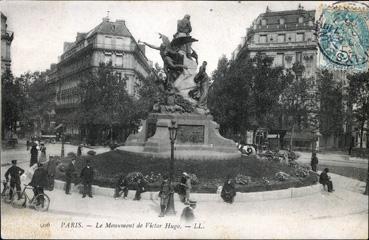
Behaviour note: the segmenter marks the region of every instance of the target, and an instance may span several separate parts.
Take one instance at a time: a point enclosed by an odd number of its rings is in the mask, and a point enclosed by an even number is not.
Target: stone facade
[[[87,77],[88,73],[98,68],[101,62],[107,63],[111,61],[114,68],[119,77],[127,79],[127,90],[129,94],[134,95],[136,94],[135,86],[144,78],[148,76],[151,70],[150,62],[145,55],[145,50],[144,46],[138,44],[126,26],[124,20],[118,20],[111,22],[108,18],[104,18],[100,24],[90,31],[86,33],[77,33],[75,42],[64,42],[64,52],[60,57],[55,69],[50,72],[50,79],[54,82],[56,89],[56,118],[58,123],[64,122],[64,130],[66,134],[72,135],[76,135],[80,134],[78,125],[68,120],[74,113],[78,105],[77,87],[81,79]]]
[[[10,31],[8,31],[7,26],[7,18],[1,11],[1,72],[3,73],[6,69],[10,69],[11,65],[11,50],[10,52],[12,42],[14,37],[14,33]]]
[[[258,53],[266,56],[273,57],[273,66],[281,66],[287,69],[291,69],[296,62],[301,63],[305,69],[300,77],[308,79],[309,89],[307,90],[310,96],[307,105],[310,110],[308,119],[309,125],[309,129],[302,129],[302,132],[310,131],[319,128],[319,123],[315,112],[319,109],[319,103],[316,96],[318,86],[317,83],[317,58],[318,48],[316,36],[314,35],[315,23],[315,10],[306,10],[300,5],[297,10],[279,11],[272,12],[268,7],[266,12],[259,15],[248,29],[243,44],[239,46],[233,54],[234,61],[241,56],[243,51],[247,50],[252,58]],[[350,136],[351,128],[348,122],[345,122],[342,127],[344,135],[340,138],[336,136],[321,136],[319,145],[324,148],[333,148],[341,146],[348,146]],[[336,82],[348,87],[348,83],[345,73],[336,71],[333,75]],[[347,115],[351,112],[346,101],[343,101],[342,107]],[[282,122],[282,129],[291,130],[292,126]],[[343,94],[347,94],[343,89],[342,87]]]

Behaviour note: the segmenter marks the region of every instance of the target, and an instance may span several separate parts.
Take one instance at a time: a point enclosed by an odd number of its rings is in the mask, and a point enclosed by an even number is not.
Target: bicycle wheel
[[[50,202],[50,198],[45,194],[38,194],[34,200],[35,201],[33,201],[35,205],[34,205],[36,210],[39,211],[47,211],[49,207]]]
[[[18,208],[22,208],[26,206],[26,202],[27,198],[26,199],[26,194],[23,192],[20,199],[18,199],[18,197],[17,193],[14,193],[12,198],[11,205],[12,203],[12,207]]]
[[[2,192],[1,196],[5,203],[10,203],[12,199],[10,197],[10,188],[8,187],[6,187]]]

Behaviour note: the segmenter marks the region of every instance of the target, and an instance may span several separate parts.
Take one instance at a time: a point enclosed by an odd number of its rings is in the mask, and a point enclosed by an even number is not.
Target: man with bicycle
[[[47,170],[43,167],[43,164],[39,162],[38,164],[38,168],[36,169],[34,173],[31,182],[28,184],[33,187],[34,197],[35,197],[39,194],[43,194],[44,192],[44,188],[48,188],[49,184],[48,183],[48,174]],[[36,205],[42,204],[43,199],[37,199],[37,201]]]
[[[6,182],[9,182],[9,174],[10,176],[10,190],[9,195],[10,199],[12,199],[14,186],[15,187],[17,192],[18,197],[18,201],[21,197],[21,184],[20,177],[25,171],[21,168],[17,166],[17,160],[13,160],[11,161],[12,165],[6,172],[5,174]]]

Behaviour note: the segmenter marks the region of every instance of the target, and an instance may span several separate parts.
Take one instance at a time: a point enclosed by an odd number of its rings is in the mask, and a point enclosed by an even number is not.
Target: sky
[[[102,18],[107,16],[108,12],[110,20],[122,19],[126,21],[126,25],[135,39],[158,45],[162,42],[158,37],[159,32],[171,38],[176,31],[177,20],[182,19],[185,14],[191,14],[192,36],[200,41],[193,43],[193,49],[199,54],[199,62],[208,61],[207,71],[209,74],[216,69],[219,58],[224,54],[229,58],[245,36],[246,30],[258,15],[265,12],[267,5],[272,11],[291,10],[297,9],[299,2],[276,2],[254,2],[235,1],[231,2],[191,1],[68,1],[1,1],[0,6],[1,10],[7,17],[8,30],[14,32],[14,39],[11,46],[12,64],[13,75],[17,76],[28,71],[43,71],[49,68],[51,63],[57,63],[58,57],[63,53],[63,42],[71,42],[75,40],[77,32],[87,32],[102,22]],[[146,48],[146,56],[152,61],[163,65],[159,53],[155,50]],[[319,2],[307,2],[300,2],[306,10],[312,10],[319,6]]]

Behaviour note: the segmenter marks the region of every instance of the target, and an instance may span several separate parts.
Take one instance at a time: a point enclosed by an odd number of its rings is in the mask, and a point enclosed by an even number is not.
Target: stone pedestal
[[[177,136],[175,144],[175,150],[177,155],[182,152],[198,152],[202,159],[209,154],[209,159],[213,156],[219,153],[226,158],[230,158],[239,157],[240,155],[235,142],[229,139],[222,137],[219,133],[219,126],[213,119],[211,115],[187,114],[165,114],[157,113],[155,114],[151,114],[144,124],[142,131],[138,134],[133,135],[128,138],[126,142],[126,146],[143,146],[143,153],[157,153],[161,154],[170,152],[170,144],[168,127],[173,118],[176,122],[178,127],[177,132]],[[152,130],[154,125],[156,129]]]

